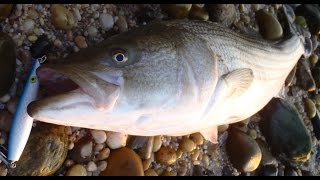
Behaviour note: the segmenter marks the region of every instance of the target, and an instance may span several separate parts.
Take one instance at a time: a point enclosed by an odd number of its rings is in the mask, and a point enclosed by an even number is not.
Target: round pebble
[[[145,176],[158,176],[158,175],[154,169],[147,169],[144,173]]]
[[[203,162],[204,167],[208,167],[209,165],[210,160],[208,156],[209,155],[203,155],[202,160],[202,164]]]
[[[309,58],[310,63],[314,65],[318,62],[318,56],[316,54],[312,54]]]
[[[156,152],[155,157],[156,161],[162,164],[166,165],[170,165],[175,163],[177,159],[177,155],[174,149],[172,149],[169,147],[161,147],[159,151]]]
[[[96,164],[94,163],[96,162],[91,161],[89,163],[88,161],[87,167],[87,171],[92,171],[90,172],[95,171],[98,169]]]
[[[52,23],[54,26],[63,30],[69,30],[74,27],[75,23],[74,17],[72,13],[62,5],[58,4],[53,4],[50,9],[51,11],[51,17]]]
[[[313,118],[316,114],[316,107],[313,101],[309,98],[305,98],[304,101],[305,108],[307,115],[309,118]]]
[[[97,155],[98,160],[104,160],[108,158],[110,154],[110,149],[108,148],[104,148],[98,155],[98,157]]]
[[[112,28],[113,28],[114,24],[114,20],[112,16],[109,14],[102,13],[101,15],[100,13],[99,21],[103,30],[108,30]]]
[[[87,30],[88,31],[88,35],[91,37],[95,37],[96,36],[98,32],[97,28],[93,26],[89,26]]]
[[[73,11],[74,17],[75,17],[77,21],[81,21],[82,18],[78,8],[74,8]]]
[[[101,130],[92,130],[90,131],[93,138],[97,144],[105,143],[107,138],[106,132]],[[78,35],[77,37],[79,37]]]
[[[199,149],[196,149],[192,152],[191,159],[193,162],[198,160],[200,153]]]
[[[10,113],[14,114],[16,110],[16,107],[18,103],[19,99],[17,98],[13,98],[9,100],[7,104],[7,108]]]
[[[161,6],[164,11],[168,13],[169,16],[175,19],[182,19],[187,17],[192,7],[192,4],[166,4],[168,5],[163,5]]]
[[[125,147],[118,149],[111,152],[109,159],[108,157],[107,165],[108,163],[106,170],[101,172],[100,176],[140,176],[144,175],[144,173],[141,159],[140,158],[133,150]]]
[[[109,148],[112,149],[116,149],[126,146],[126,143],[128,135],[122,133],[116,132],[108,132],[107,134],[107,138],[106,142]]]
[[[120,15],[118,18],[117,22],[116,20],[116,24],[118,27],[120,32],[124,32],[128,31],[128,25],[125,17]]]
[[[196,146],[196,145],[191,139],[187,138],[184,137],[180,143],[179,145],[179,149],[183,151],[184,152],[190,152],[194,150]]]
[[[201,133],[194,133],[190,135],[189,138],[197,145],[202,145],[204,141],[203,136],[202,137]]]
[[[281,25],[277,19],[274,15],[270,13],[265,10],[260,10],[255,13],[259,27],[259,31],[262,36],[266,39],[271,40],[275,40],[281,38],[283,33],[283,30]]]
[[[107,166],[107,162],[105,161],[99,161],[97,164],[97,169],[100,171],[104,171],[105,170]]]
[[[151,151],[156,152],[160,149],[162,145],[162,141],[161,136],[155,136],[154,139],[153,146],[153,150]]]
[[[87,171],[85,167],[79,164],[75,164],[77,165],[74,165],[69,169],[68,170],[66,173],[66,176],[87,176]]]
[[[26,19],[23,24],[22,26],[23,30],[23,31],[28,32],[29,32],[33,31],[35,24],[34,20],[30,19]]]

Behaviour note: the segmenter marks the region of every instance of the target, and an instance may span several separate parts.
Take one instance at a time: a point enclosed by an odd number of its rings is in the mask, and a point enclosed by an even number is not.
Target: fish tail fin
[[[302,43],[303,43],[304,47],[304,57],[307,58],[311,55],[312,51],[312,45],[311,36],[310,32],[306,29],[302,27],[294,22],[294,11],[290,5],[288,5],[284,4],[282,7],[282,12],[281,10],[278,16],[280,17],[278,18],[282,20],[281,22],[283,29],[285,39],[289,38],[295,35],[299,36]]]

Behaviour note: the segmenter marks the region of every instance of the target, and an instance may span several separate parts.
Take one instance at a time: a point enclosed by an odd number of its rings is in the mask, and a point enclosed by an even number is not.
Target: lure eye
[[[35,83],[37,78],[35,77],[37,76],[31,76],[30,81],[31,83]]]
[[[112,54],[113,59],[117,62],[126,62],[128,59],[127,55],[124,51],[120,50],[116,50],[118,51],[114,51]]]

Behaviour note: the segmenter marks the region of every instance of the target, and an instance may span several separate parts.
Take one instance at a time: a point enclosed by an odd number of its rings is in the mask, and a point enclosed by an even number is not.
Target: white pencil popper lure
[[[36,75],[36,71],[40,64],[46,60],[46,56],[42,57],[34,60],[33,65],[26,82],[21,96],[17,106],[16,112],[15,112],[12,123],[9,136],[8,149],[8,153],[7,162],[3,162],[9,167],[14,168],[15,166],[15,162],[19,160],[25,147],[31,131],[33,122],[33,118],[29,116],[27,112],[27,108],[28,104],[35,100],[36,100],[38,92],[39,86],[39,82]]]

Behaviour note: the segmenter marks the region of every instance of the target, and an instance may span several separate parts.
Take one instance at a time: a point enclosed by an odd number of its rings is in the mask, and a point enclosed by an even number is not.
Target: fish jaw
[[[53,76],[53,74],[57,73],[70,79],[71,83],[75,83],[79,87],[73,90],[46,97],[42,99],[33,102],[28,105],[28,114],[36,120],[65,125],[71,125],[73,121],[72,119],[90,119],[96,116],[100,117],[101,113],[107,113],[111,111],[115,105],[121,92],[121,84],[123,80],[120,72],[111,77],[110,72],[105,74],[99,73],[96,76],[93,72],[94,70],[90,71],[82,69],[79,67],[61,66],[52,66],[40,67],[37,72],[41,84],[41,81],[45,81],[42,76]]]

